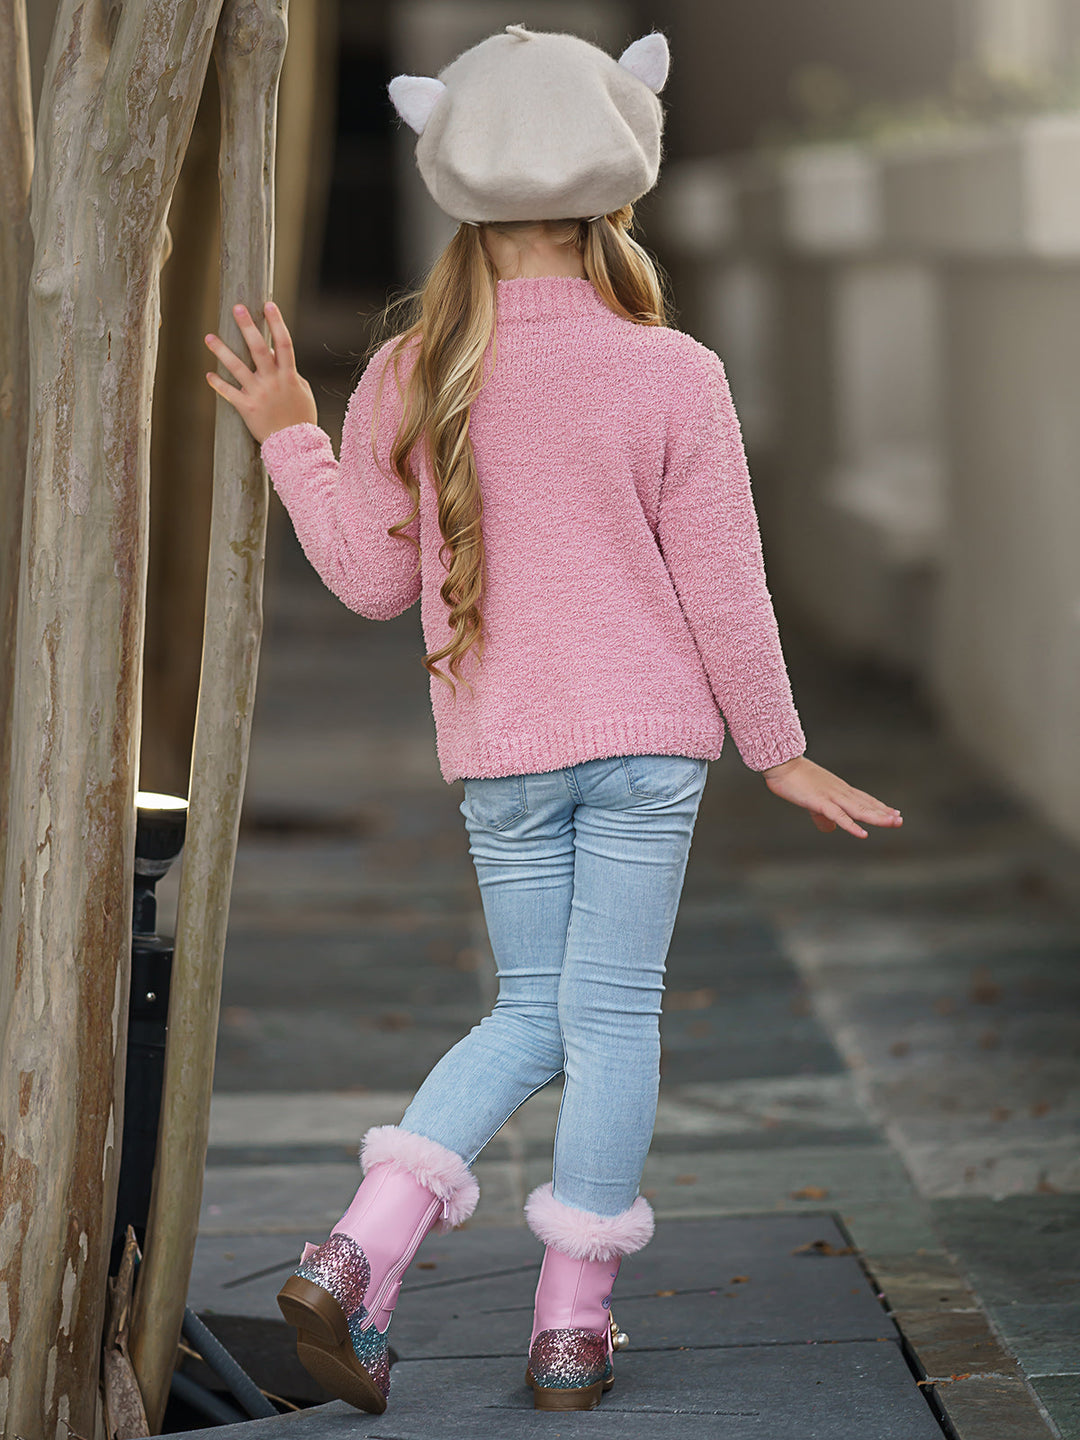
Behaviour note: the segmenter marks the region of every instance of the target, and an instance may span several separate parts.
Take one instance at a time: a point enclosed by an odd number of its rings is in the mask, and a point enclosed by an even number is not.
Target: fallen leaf
[[[715,989],[705,987],[694,990],[688,991],[667,991],[663,1001],[664,1009],[671,1011],[701,1010],[712,1006],[716,998]]]
[[[435,1270],[437,1267],[437,1263],[432,1261],[418,1261],[416,1267],[417,1269],[424,1270]]]
[[[1031,1105],[1029,1114],[1033,1117],[1039,1117],[1047,1113],[1051,1107],[1049,1102],[1045,1101],[1038,1101]]]
[[[655,1298],[668,1298],[674,1296],[678,1293],[676,1290],[658,1290],[655,1294]]]
[[[845,1255],[856,1253],[854,1247],[850,1245],[842,1247],[837,1247],[827,1240],[817,1239],[795,1248],[791,1253],[794,1255],[804,1253],[830,1256]]]
[[[969,991],[969,998],[973,1003],[982,1004],[994,1004],[1001,998],[1001,986],[993,981],[986,966],[978,966],[972,972],[972,979]]]
[[[749,1281],[750,1277],[745,1275],[738,1275],[731,1277],[729,1283],[734,1284],[745,1283]]]
[[[683,1174],[675,1177],[675,1183],[679,1185],[691,1185],[697,1183],[698,1177],[693,1174]]]
[[[829,1194],[829,1189],[813,1185],[807,1185],[798,1190],[791,1192],[791,1198],[798,1199],[825,1199]]]
[[[996,1122],[1003,1122],[1009,1119],[1012,1112],[1010,1108],[1000,1105],[994,1107],[991,1112],[991,1118]]]
[[[378,1028],[385,1031],[394,1032],[411,1027],[414,1023],[413,1016],[407,1012],[401,1011],[387,1011],[377,1019]]]
[[[889,1046],[889,1052],[894,1056],[900,1057],[906,1055],[910,1049],[910,1043],[905,1040],[898,1040],[893,1042]]]

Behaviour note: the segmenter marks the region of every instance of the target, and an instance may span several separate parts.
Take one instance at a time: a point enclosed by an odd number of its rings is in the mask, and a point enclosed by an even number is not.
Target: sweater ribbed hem
[[[721,752],[724,735],[723,724],[696,725],[679,716],[645,716],[570,723],[531,731],[525,728],[477,737],[467,748],[441,744],[438,755],[444,778],[449,782],[462,778],[490,778],[509,775],[548,772],[592,760],[622,755],[647,754],[685,755],[691,758],[717,759]]]
[[[493,778],[510,775],[548,772],[592,760],[622,755],[666,754],[713,760],[721,756],[726,730],[717,711],[715,723],[700,725],[680,715],[624,717],[546,727],[542,730],[515,729],[509,733],[487,735],[464,747],[443,743],[439,747],[439,762],[444,779],[449,783],[461,778]],[[762,735],[751,756],[742,755],[745,764],[754,771],[769,768],[804,752],[807,743],[800,729],[782,729],[771,735]]]

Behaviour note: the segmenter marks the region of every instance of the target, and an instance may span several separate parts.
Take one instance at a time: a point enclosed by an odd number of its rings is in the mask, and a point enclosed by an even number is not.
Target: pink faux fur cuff
[[[652,1237],[654,1230],[654,1215],[648,1201],[640,1195],[629,1209],[614,1216],[604,1216],[567,1206],[554,1197],[551,1184],[547,1183],[534,1190],[527,1199],[525,1213],[529,1228],[545,1244],[574,1259],[601,1261],[634,1253],[644,1247]]]
[[[441,1144],[393,1125],[384,1125],[370,1128],[363,1138],[360,1161],[364,1175],[375,1165],[389,1162],[410,1173],[417,1182],[444,1202],[444,1213],[438,1229],[443,1233],[463,1223],[475,1210],[479,1196],[478,1182],[461,1156]]]

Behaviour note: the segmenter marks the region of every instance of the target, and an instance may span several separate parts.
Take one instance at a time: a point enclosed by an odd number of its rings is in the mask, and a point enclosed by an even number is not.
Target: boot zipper
[[[361,1330],[367,1330],[375,1326],[375,1318],[383,1306],[383,1302],[395,1283],[400,1279],[415,1253],[419,1245],[428,1232],[437,1212],[444,1209],[444,1201],[435,1200],[421,1220],[402,1258],[388,1272],[373,1302],[368,1308],[368,1317],[361,1324]]]

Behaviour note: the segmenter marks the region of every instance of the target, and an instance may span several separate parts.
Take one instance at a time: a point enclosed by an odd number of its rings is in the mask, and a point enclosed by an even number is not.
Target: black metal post
[[[173,939],[156,934],[156,884],[183,850],[188,802],[180,798],[140,792],[137,798],[137,819],[131,979],[121,1160],[110,1272],[115,1274],[119,1268],[127,1225],[132,1225],[141,1251],[144,1244],[153,1174],[161,1102],[173,945]]]

